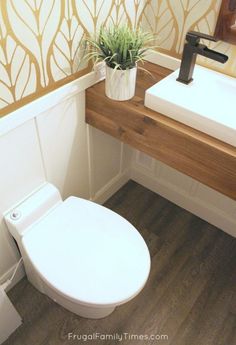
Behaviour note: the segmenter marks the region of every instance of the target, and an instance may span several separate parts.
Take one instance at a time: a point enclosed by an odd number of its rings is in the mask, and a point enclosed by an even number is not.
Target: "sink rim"
[[[198,130],[226,143],[236,147],[236,116],[230,115],[230,113],[233,109],[230,102],[229,102],[227,111],[229,111],[227,117],[218,110],[219,106],[216,111],[212,110],[212,114],[207,116],[205,109],[204,110],[206,100],[213,97],[207,88],[207,94],[202,96],[205,97],[205,102],[199,105],[200,112],[196,112],[196,104],[193,91],[201,94],[203,91],[202,87],[200,88],[197,86],[202,85],[202,78],[204,78],[204,82],[210,87],[209,83],[214,82],[213,86],[213,91],[220,87],[215,81],[226,82],[232,89],[232,97],[234,92],[233,88],[235,84],[235,91],[236,89],[236,79],[232,77],[223,74],[198,65],[195,65],[194,80],[191,84],[186,85],[176,81],[178,75],[179,69],[175,71],[145,91],[145,96],[144,105],[149,108],[190,127]],[[191,110],[190,103],[183,101],[183,98],[190,95],[194,104]],[[217,102],[223,104],[220,96]],[[177,98],[179,94],[182,99],[178,100]],[[174,94],[169,91],[175,89]],[[224,95],[227,95],[227,90],[225,90]],[[210,107],[208,105],[208,114],[210,114],[209,111]],[[230,99],[230,96],[224,96],[227,97]]]

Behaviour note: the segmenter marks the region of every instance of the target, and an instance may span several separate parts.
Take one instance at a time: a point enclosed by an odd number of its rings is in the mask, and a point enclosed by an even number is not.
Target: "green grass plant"
[[[98,35],[86,39],[86,47],[87,53],[84,57],[89,60],[93,60],[94,65],[100,61],[104,61],[110,67],[116,70],[127,70],[136,66],[138,62],[143,62],[145,54],[154,47],[152,44],[154,39],[152,34],[145,32],[140,29],[136,29],[134,30],[126,25],[121,26],[113,26],[106,29],[103,25],[100,29]]]

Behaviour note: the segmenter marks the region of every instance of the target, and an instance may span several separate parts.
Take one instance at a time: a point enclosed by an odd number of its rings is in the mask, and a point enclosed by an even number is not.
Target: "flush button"
[[[21,212],[19,210],[15,210],[10,214],[10,218],[13,220],[18,220],[21,216]]]

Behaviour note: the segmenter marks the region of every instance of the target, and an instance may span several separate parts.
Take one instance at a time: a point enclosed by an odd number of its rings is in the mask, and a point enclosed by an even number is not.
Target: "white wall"
[[[129,178],[129,166],[131,162],[131,150],[115,139],[85,124],[85,91],[74,92],[74,87],[67,86],[65,92],[72,91],[69,97],[67,93],[66,98],[56,97],[57,89],[52,96],[55,100],[53,108],[49,102],[49,109],[42,112],[38,111],[29,119],[29,114],[24,114],[26,120],[14,129],[6,130],[5,118],[0,121],[0,145],[0,160],[1,164],[0,181],[0,283],[10,277],[19,258],[17,249],[5,225],[3,218],[3,213],[45,181],[49,181],[58,187],[64,198],[73,195],[102,202],[120,188]],[[41,99],[34,102],[31,110],[46,108]],[[21,270],[16,278],[16,282],[25,273]],[[31,112],[27,105],[26,112]],[[83,79],[81,83],[87,86]]]
[[[23,125],[0,137],[0,160],[1,164],[0,181],[0,277],[7,272],[15,263],[19,256],[13,241],[9,235],[2,217],[2,213],[12,206],[16,201],[20,199],[34,188],[45,180],[44,170],[42,165],[40,149],[37,137],[37,133],[34,118]]]

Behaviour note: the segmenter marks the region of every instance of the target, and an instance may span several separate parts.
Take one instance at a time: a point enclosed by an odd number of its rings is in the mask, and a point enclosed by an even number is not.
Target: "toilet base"
[[[52,300],[60,305],[66,309],[82,317],[92,319],[98,319],[103,318],[109,315],[114,311],[116,306],[102,307],[97,307],[96,305],[92,306],[88,306],[78,303],[74,302],[63,296],[56,291],[43,281],[35,271],[33,267],[28,260],[24,260],[24,263],[28,263],[25,266],[28,279],[35,288],[52,299]]]
[[[48,296],[55,302],[62,306],[66,309],[82,317],[92,319],[98,319],[103,318],[109,315],[115,310],[115,306],[105,307],[96,307],[96,305],[92,306],[88,306],[78,303],[72,301],[63,296],[56,292],[56,291],[45,284],[44,287],[44,293]]]
[[[54,186],[46,182],[28,195],[3,216],[11,234],[17,242],[23,258],[26,272],[29,280],[39,291],[70,311],[82,317],[94,319],[104,318],[113,312],[116,306],[126,303],[137,295],[146,283],[150,270],[150,255],[146,244],[139,232],[126,219],[112,211],[91,201],[71,196],[63,202],[58,189]],[[17,211],[20,219],[11,216]],[[86,262],[86,269],[82,266]],[[103,248],[108,248],[104,252]]]

